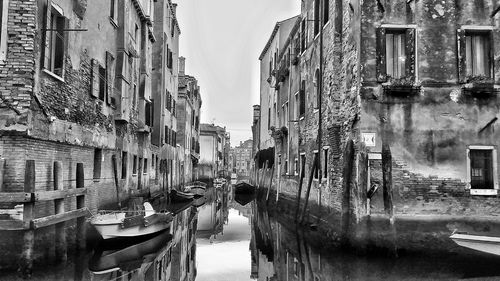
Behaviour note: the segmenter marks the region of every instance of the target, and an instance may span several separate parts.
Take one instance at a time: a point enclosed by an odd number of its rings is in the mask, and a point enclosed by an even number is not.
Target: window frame
[[[8,18],[9,4],[9,0],[2,0],[0,4],[2,8],[1,7],[0,14],[0,61],[4,61],[7,59],[8,43],[7,45],[8,39],[7,41],[8,32],[7,34],[8,26]]]
[[[379,83],[388,82],[386,55],[386,35],[388,30],[393,31],[405,31],[405,64],[404,75],[401,77],[414,82],[418,80],[418,51],[417,47],[418,43],[418,38],[417,25],[411,24],[407,25],[389,24],[381,24],[376,30],[376,78]]]
[[[329,176],[328,169],[329,167],[328,162],[330,157],[329,156],[330,147],[328,146],[324,146],[322,150],[323,154],[322,164],[322,168],[321,173],[322,171],[322,181],[328,181]]]
[[[64,82],[65,68],[65,58],[67,51],[67,37],[64,30],[68,24],[68,19],[65,15],[63,9],[55,4],[50,0],[45,8],[45,17],[44,30],[42,38],[42,48],[41,63],[42,71],[50,76]],[[62,43],[62,52],[61,57],[56,56],[57,40],[58,31],[46,30],[49,29],[53,29],[50,21],[53,17],[55,12],[58,14],[54,17],[62,18],[63,22]],[[61,64],[61,74],[56,73],[55,68],[56,61]],[[50,46],[47,46],[47,40],[48,32],[55,32],[55,38],[51,34],[50,41]],[[46,60],[48,50],[51,54],[50,60]],[[49,67],[46,66],[50,63]],[[56,24],[56,30],[57,28],[57,22]]]
[[[492,145],[468,145],[466,151],[466,189],[469,189],[471,195],[497,195],[499,187],[498,186],[498,174],[497,151],[497,147]],[[493,189],[471,189],[471,162],[470,151],[472,150],[490,150],[492,153],[492,167]]]
[[[317,182],[318,180],[319,182],[320,174],[320,168],[318,164],[322,164],[320,163],[318,163],[317,166],[317,168],[313,174],[313,180]],[[313,161],[315,161],[319,162],[320,155],[318,150],[313,150]],[[312,163],[312,166],[314,166],[314,163]]]

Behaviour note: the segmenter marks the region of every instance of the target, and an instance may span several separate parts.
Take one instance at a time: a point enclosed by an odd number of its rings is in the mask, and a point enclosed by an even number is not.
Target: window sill
[[[93,181],[94,183],[99,182],[100,182],[100,178],[94,178]]]
[[[496,189],[470,189],[470,194],[473,195],[481,195],[485,196],[492,195],[496,195],[498,194],[498,190]]]
[[[55,79],[60,81],[61,82],[65,82],[64,78],[60,76],[57,75],[49,70],[44,68],[42,71],[47,74],[53,78],[55,78]]]
[[[110,17],[109,16],[109,20],[112,26],[116,29],[119,27],[117,22],[114,18]]]

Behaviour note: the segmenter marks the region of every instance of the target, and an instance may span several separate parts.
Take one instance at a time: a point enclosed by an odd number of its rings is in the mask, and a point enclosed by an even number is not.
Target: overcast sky
[[[225,126],[231,134],[231,142],[232,146],[238,145],[240,141],[251,139],[252,105],[259,103],[259,62],[258,58],[268,39],[276,22],[300,14],[300,0],[178,0],[177,17],[181,28],[180,49],[180,55],[186,57],[186,73],[197,78],[201,87],[201,95],[203,100],[201,121],[205,123],[214,123],[221,126]]]

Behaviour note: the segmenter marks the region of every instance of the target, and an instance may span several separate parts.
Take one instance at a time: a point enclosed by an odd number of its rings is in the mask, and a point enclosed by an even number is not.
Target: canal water
[[[500,280],[500,259],[493,256],[483,255],[475,253],[443,256],[407,254],[397,258],[379,254],[359,255],[347,250],[321,247],[321,241],[311,240],[310,231],[306,231],[289,222],[279,214],[267,211],[266,203],[250,197],[243,198],[235,197],[230,186],[219,188],[209,188],[205,198],[186,204],[179,204],[168,207],[176,214],[169,231],[135,241],[101,242],[93,243],[86,252],[70,254],[67,263],[60,265],[37,265],[30,280],[169,280],[230,281],[257,280],[261,281],[278,280],[294,281],[357,280]],[[0,280],[23,280],[15,273],[0,273]]]

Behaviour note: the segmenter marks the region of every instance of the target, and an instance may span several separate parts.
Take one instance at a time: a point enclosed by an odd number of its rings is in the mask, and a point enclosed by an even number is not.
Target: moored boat
[[[172,213],[156,213],[149,202],[144,202],[144,211],[140,212],[136,211],[111,211],[101,210],[89,220],[90,224],[94,226],[103,239],[108,239],[124,237],[136,237],[153,234],[169,228],[172,220]]]
[[[187,190],[189,190],[189,192],[194,194],[194,195],[198,197],[203,196],[204,196],[206,189],[206,187],[201,185],[189,185],[184,188]]]
[[[139,267],[144,263],[152,262],[154,258],[149,256],[154,253],[155,253],[160,249],[168,245],[172,239],[172,235],[166,231],[149,239],[135,244],[129,245],[120,249],[111,251],[98,248],[94,250],[94,254],[89,263],[89,270],[95,274],[103,274],[119,270],[131,271],[133,268],[130,267],[131,264],[136,265],[135,267]]]
[[[250,202],[255,199],[255,194],[253,193],[236,193],[234,198],[236,202],[243,206],[247,205]]]
[[[172,196],[171,198],[173,202],[184,202],[193,200],[194,196],[194,194],[190,192],[184,192],[173,189],[172,188],[171,196]]]
[[[241,182],[234,185],[234,188],[235,194],[242,193],[244,194],[253,193],[255,190],[254,186],[251,185],[245,182]]]
[[[495,255],[500,255],[500,237],[475,235],[457,233],[453,233],[450,237],[455,243],[461,246],[478,251],[487,253]]]

